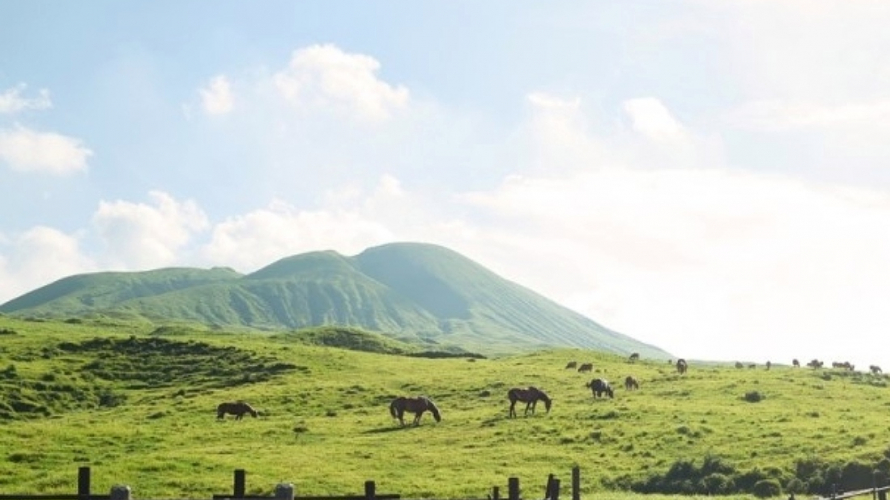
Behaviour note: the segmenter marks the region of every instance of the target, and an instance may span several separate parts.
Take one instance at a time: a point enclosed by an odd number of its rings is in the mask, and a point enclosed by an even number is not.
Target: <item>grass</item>
[[[278,482],[293,482],[299,495],[360,494],[365,480],[375,479],[379,493],[398,493],[407,498],[482,498],[497,484],[504,493],[508,476],[520,477],[526,497],[542,494],[547,475],[552,472],[567,486],[573,465],[581,468],[583,493],[604,499],[633,497],[627,488],[667,474],[679,463],[701,466],[706,457],[716,457],[742,474],[755,469],[786,484],[800,462],[877,464],[888,448],[890,394],[885,376],[774,365],[771,370],[693,363],[682,377],[667,363],[642,360],[632,364],[622,357],[584,350],[554,350],[490,359],[414,357],[348,350],[299,342],[286,335],[224,333],[182,328],[165,337],[156,326],[122,320],[30,321],[0,317],[0,411],[0,493],[70,493],[76,490],[77,466],[88,465],[93,469],[92,490],[103,493],[119,483],[131,485],[135,498],[204,498],[231,491],[233,469],[246,468],[248,494],[270,494]],[[419,427],[399,428],[387,411],[392,396],[423,393],[436,400],[444,419],[438,424],[427,414]],[[508,419],[506,393],[511,386],[537,385],[554,398],[552,413]],[[260,411],[260,418],[216,420],[215,408],[219,401],[245,399]],[[608,378],[616,387],[615,398],[594,400],[584,383],[595,377]],[[563,368],[569,360],[594,363],[593,375]],[[630,373],[641,381],[639,391],[625,391],[621,382]]]

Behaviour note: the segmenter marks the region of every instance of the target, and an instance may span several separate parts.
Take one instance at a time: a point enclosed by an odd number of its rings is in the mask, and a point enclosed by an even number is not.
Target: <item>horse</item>
[[[577,364],[577,362],[575,361],[572,361],[568,362],[565,368],[566,369],[576,368]]]
[[[241,420],[245,414],[249,414],[256,419],[258,412],[249,404],[242,401],[237,401],[235,402],[224,402],[218,405],[217,410],[217,419],[219,420],[223,419],[227,413],[235,415],[235,420]]]
[[[608,381],[604,379],[597,378],[587,383],[585,386],[591,389],[592,393],[595,398],[601,397],[606,393],[610,398],[614,398],[614,392],[610,385]]]
[[[871,365],[870,364],[869,369],[874,375],[882,374],[882,370],[881,370],[880,366],[876,365]]]
[[[510,402],[510,406],[508,416],[512,418],[516,416],[515,406],[517,401],[526,402],[526,407],[524,415],[528,415],[529,411],[534,415],[537,402],[542,401],[544,402],[547,414],[551,410],[552,400],[544,391],[532,386],[525,389],[519,388],[511,388],[507,395]]]
[[[579,366],[578,371],[579,372],[588,372],[592,371],[593,367],[593,363],[584,363]]]
[[[639,383],[637,379],[635,377],[631,376],[627,376],[625,380],[625,386],[626,390],[634,390],[639,389]]]
[[[676,368],[678,372],[678,373],[683,374],[687,372],[688,366],[687,362],[683,359],[682,358],[677,360],[676,364]]]
[[[800,367],[800,363],[798,359],[794,358],[792,361],[793,366],[798,368]]]
[[[437,422],[441,422],[441,416],[440,411],[433,401],[426,396],[410,397],[401,396],[394,399],[390,405],[390,412],[393,418],[397,418],[402,426],[406,426],[403,417],[406,411],[415,414],[413,422],[414,427],[418,425],[424,412],[429,411]]]
[[[640,356],[639,353],[635,352],[629,356],[629,362],[633,363],[634,362],[638,360],[639,360]]]

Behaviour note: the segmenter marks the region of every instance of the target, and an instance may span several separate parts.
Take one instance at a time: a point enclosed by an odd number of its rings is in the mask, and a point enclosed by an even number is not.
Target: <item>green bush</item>
[[[746,393],[743,398],[745,401],[754,403],[759,402],[766,397],[757,391],[752,391]]]
[[[759,498],[763,498],[774,497],[782,494],[782,490],[778,481],[774,479],[763,479],[754,484],[752,493]]]

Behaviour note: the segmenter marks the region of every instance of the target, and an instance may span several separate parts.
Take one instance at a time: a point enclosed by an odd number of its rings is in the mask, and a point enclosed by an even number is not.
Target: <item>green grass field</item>
[[[359,494],[365,480],[374,479],[379,493],[399,493],[405,498],[484,498],[496,484],[505,492],[508,476],[520,477],[525,498],[541,497],[547,475],[552,472],[568,486],[572,466],[580,466],[584,495],[604,499],[632,497],[635,491],[658,491],[653,500],[678,493],[729,492],[750,499],[751,483],[769,479],[781,487],[780,493],[816,491],[831,484],[870,480],[876,469],[881,482],[889,471],[890,392],[886,376],[776,365],[752,369],[691,362],[688,373],[680,376],[668,363],[642,360],[632,364],[622,357],[581,350],[555,350],[491,359],[409,357],[303,344],[289,335],[213,333],[196,329],[110,321],[24,321],[0,316],[0,493],[74,493],[78,466],[89,465],[93,471],[92,490],[106,493],[113,484],[129,484],[136,499],[201,498],[231,491],[233,469],[246,469],[248,494],[270,494],[278,482],[292,482],[300,495]],[[427,413],[418,427],[401,428],[387,410],[394,395],[428,394],[443,412],[438,424]],[[508,419],[507,389],[528,384],[545,389],[554,400],[551,413]],[[260,418],[216,420],[215,408],[220,401],[245,399],[260,411]],[[595,377],[604,377],[615,385],[615,398],[594,400],[584,383]],[[564,366],[571,360],[594,363],[594,374],[581,374]],[[642,383],[638,391],[625,391],[622,381],[631,374]]]

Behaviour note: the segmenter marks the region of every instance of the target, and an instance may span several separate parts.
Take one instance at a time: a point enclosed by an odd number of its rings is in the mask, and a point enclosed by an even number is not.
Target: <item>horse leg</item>
[[[398,412],[398,420],[400,421],[400,425],[404,428],[405,424],[403,417],[404,417],[404,411],[403,409],[399,409]]]
[[[415,416],[413,423],[414,426],[418,426],[422,416],[423,412],[422,411],[416,413]]]
[[[515,407],[516,402],[515,400],[511,400],[511,404],[509,410],[508,418],[510,417],[514,417],[516,416]]]

